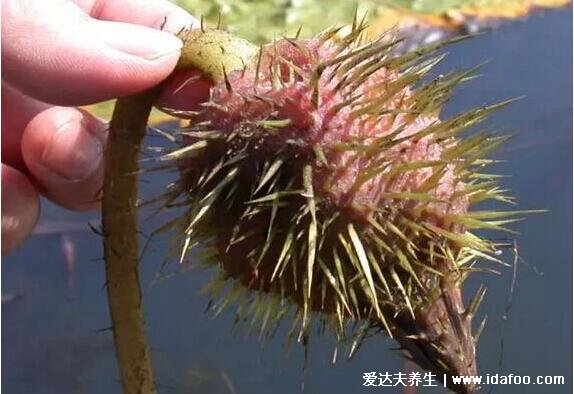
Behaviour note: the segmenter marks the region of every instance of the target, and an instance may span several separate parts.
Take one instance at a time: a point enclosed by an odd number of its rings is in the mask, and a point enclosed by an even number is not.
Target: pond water
[[[548,213],[533,215],[514,226],[520,254],[527,264],[519,264],[514,298],[508,319],[504,319],[513,269],[502,269],[503,276],[479,275],[465,285],[469,295],[482,280],[488,287],[487,297],[478,314],[488,314],[489,320],[479,346],[479,367],[482,374],[563,375],[567,384],[560,386],[495,386],[493,393],[572,393],[572,73],[571,10],[537,13],[527,20],[507,24],[490,33],[448,48],[450,55],[439,68],[444,71],[490,61],[482,70],[483,77],[460,88],[447,109],[449,113],[522,95],[527,97],[492,117],[491,128],[518,134],[496,156],[505,160],[495,170],[512,176],[502,180],[517,198],[521,209],[549,209]],[[11,393],[120,393],[107,310],[100,238],[87,229],[86,220],[98,218],[90,214],[76,215],[45,204],[40,231],[19,250],[2,261],[2,388]],[[153,276],[160,266],[167,244],[158,239],[143,259],[143,276],[146,318],[159,389],[163,393],[299,393],[335,393],[374,392],[403,393],[446,392],[443,388],[418,387],[416,391],[394,388],[363,388],[363,373],[370,371],[397,373],[409,368],[402,359],[388,349],[396,344],[382,337],[367,341],[352,362],[341,360],[332,366],[332,343],[313,336],[306,369],[303,373],[304,353],[298,345],[287,356],[282,335],[262,346],[256,337],[231,333],[233,314],[229,312],[214,320],[204,313],[207,300],[200,292],[208,274],[195,270],[152,285]],[[158,222],[143,222],[143,230],[150,232]],[[158,189],[147,183],[143,192],[149,195]],[[75,264],[67,263],[66,254],[75,254]],[[506,252],[505,257],[512,261],[512,253]]]

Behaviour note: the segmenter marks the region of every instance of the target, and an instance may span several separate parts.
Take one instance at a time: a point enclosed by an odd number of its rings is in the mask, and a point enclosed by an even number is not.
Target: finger
[[[34,187],[24,174],[13,168],[6,165],[2,164],[1,175],[1,208],[2,254],[9,252],[21,245],[33,229],[37,220],[39,213],[39,203],[38,194]]]
[[[25,162],[35,182],[42,193],[55,202],[69,209],[78,210],[88,210],[97,208],[102,185],[103,161],[103,152],[107,131],[106,125],[85,111],[75,108],[53,107],[37,115],[26,127],[22,140],[22,151]]]
[[[190,28],[199,24],[197,20],[190,15],[187,11],[167,0],[125,0],[121,1],[113,0],[89,0],[80,2],[83,10],[94,18],[111,21],[123,22],[142,25],[174,33],[178,32],[183,28]]]
[[[1,146],[2,162],[11,166],[24,173],[27,171],[21,153],[21,139],[24,129],[30,120],[40,112],[48,108],[49,105],[33,99],[25,95],[3,82],[2,81],[1,94],[1,108],[3,113],[10,116],[1,116],[1,125],[2,133]]]
[[[189,70],[176,73],[172,76],[163,84],[163,88],[156,105],[165,112],[176,114],[180,117],[185,117],[186,112],[200,111],[201,107],[200,104],[206,102],[209,98],[210,89],[213,85],[212,81],[197,70]]]
[[[54,0],[49,2],[42,0],[4,0],[2,4],[2,56],[3,78],[26,94],[42,101],[60,105],[81,105],[138,92],[157,84],[167,77],[174,68],[180,53],[181,40],[169,33],[147,27],[119,22],[97,20],[89,17],[82,9],[70,1]]]

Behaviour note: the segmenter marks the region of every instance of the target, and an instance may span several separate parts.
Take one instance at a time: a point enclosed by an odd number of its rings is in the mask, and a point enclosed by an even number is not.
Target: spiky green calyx
[[[432,45],[396,58],[389,55],[396,42],[384,36],[371,42],[363,39],[364,24],[357,24],[346,37],[338,37],[338,29],[330,29],[312,40],[286,39],[262,47],[255,61],[232,72],[222,72],[200,110],[189,113],[190,125],[179,132],[183,146],[161,158],[180,167],[182,176],[166,196],[167,203],[187,206],[186,214],[163,227],[179,227],[180,261],[198,244],[211,246],[211,261],[222,268],[212,287],[214,297],[222,296],[216,312],[236,303],[238,321],[250,320],[253,328],[258,321],[262,335],[269,334],[294,307],[292,336],[305,340],[314,316],[331,327],[341,342],[349,338],[354,352],[368,332],[382,329],[399,341],[416,363],[442,375],[476,375],[475,341],[470,323],[483,294],[479,293],[468,309],[464,308],[460,288],[478,258],[496,261],[496,244],[472,233],[473,228],[502,230],[517,212],[469,211],[472,204],[486,200],[511,201],[496,184],[496,177],[481,172],[491,161],[484,157],[503,142],[506,138],[479,134],[464,139],[460,135],[506,103],[475,109],[442,121],[437,117],[455,85],[472,77],[472,71],[449,74],[424,83],[423,79],[442,56],[431,57],[444,43]],[[467,392],[475,388],[456,386],[456,391]]]

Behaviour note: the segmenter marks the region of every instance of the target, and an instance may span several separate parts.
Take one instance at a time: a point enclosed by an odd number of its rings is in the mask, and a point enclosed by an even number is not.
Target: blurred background
[[[526,97],[491,117],[487,125],[497,132],[517,135],[494,155],[503,161],[492,170],[509,176],[501,183],[517,197],[519,209],[547,209],[548,213],[533,215],[512,227],[519,235],[492,235],[516,242],[521,257],[512,304],[508,302],[514,270],[502,268],[500,276],[478,274],[464,286],[469,297],[481,282],[489,288],[479,315],[488,315],[488,322],[479,344],[478,357],[481,374],[563,375],[567,384],[560,386],[494,386],[492,393],[572,393],[572,10],[564,0],[378,0],[359,1],[279,0],[223,1],[179,0],[179,4],[214,23],[221,12],[226,28],[254,41],[262,42],[294,32],[303,23],[303,35],[310,35],[332,24],[348,23],[356,9],[369,12],[372,35],[395,25],[411,47],[454,35],[483,30],[487,33],[446,48],[450,55],[438,66],[436,73],[470,67],[488,60],[481,72],[483,76],[458,88],[445,110],[445,117],[469,108],[520,96]],[[43,201],[42,217],[35,234],[18,251],[2,259],[2,388],[11,393],[120,393],[105,293],[101,240],[88,226],[88,221],[98,224],[98,214],[74,214]],[[419,387],[415,390],[363,387],[363,373],[373,371],[393,374],[413,369],[391,350],[396,344],[382,336],[367,340],[354,359],[331,364],[334,342],[312,335],[306,364],[302,347],[295,345],[287,355],[281,328],[273,340],[263,344],[254,336],[231,331],[234,314],[228,311],[214,320],[204,312],[208,300],[200,291],[212,274],[198,269],[157,282],[153,280],[164,258],[169,240],[158,236],[146,253],[142,262],[145,314],[160,393],[349,393],[375,391],[393,393],[442,393],[444,388]],[[141,185],[143,198],[161,194],[171,174],[145,175]],[[142,232],[149,234],[165,220],[162,216],[140,222]],[[104,118],[109,116],[110,102],[90,108]],[[168,129],[166,115],[154,114],[154,126]],[[510,248],[503,253],[506,261],[512,262],[514,255]],[[148,145],[162,144],[162,140],[150,135]]]

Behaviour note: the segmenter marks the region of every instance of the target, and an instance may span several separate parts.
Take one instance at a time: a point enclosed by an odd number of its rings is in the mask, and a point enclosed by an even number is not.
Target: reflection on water
[[[536,266],[542,274],[525,265],[520,265],[515,299],[505,328],[503,360],[500,365],[501,335],[512,270],[505,270],[503,277],[487,276],[473,279],[466,285],[469,293],[476,288],[479,279],[487,281],[489,291],[481,312],[490,316],[479,350],[479,364],[483,374],[510,373],[517,375],[565,375],[567,386],[498,386],[494,393],[571,393],[572,375],[571,353],[572,187],[571,17],[569,10],[544,13],[449,48],[450,55],[440,68],[467,67],[490,59],[481,79],[459,89],[455,101],[448,106],[449,112],[522,95],[527,97],[495,116],[490,124],[518,134],[497,156],[508,161],[498,165],[498,172],[513,176],[504,180],[524,209],[545,208],[549,213],[532,216],[516,226],[521,255],[530,266]],[[104,277],[100,239],[85,227],[68,226],[63,237],[57,227],[49,227],[50,220],[84,223],[94,215],[72,215],[49,205],[44,212],[45,225],[23,248],[3,261],[2,387],[11,393],[113,393],[119,390],[104,290]],[[398,373],[407,368],[401,359],[388,350],[393,341],[378,338],[367,342],[353,361],[331,365],[332,344],[316,339],[311,343],[307,368],[303,374],[303,350],[297,347],[286,357],[280,335],[262,348],[256,338],[230,334],[233,316],[229,314],[214,320],[203,314],[206,301],[199,292],[207,274],[196,271],[149,286],[165,252],[165,242],[158,240],[151,247],[143,262],[146,316],[160,393],[297,393],[303,387],[307,393],[333,393],[364,392],[362,374],[368,371]],[[149,232],[158,223],[144,222],[143,230]],[[419,388],[417,392],[445,392],[441,389]],[[144,184],[144,194],[153,193],[154,185]],[[385,392],[405,392],[397,388]]]

